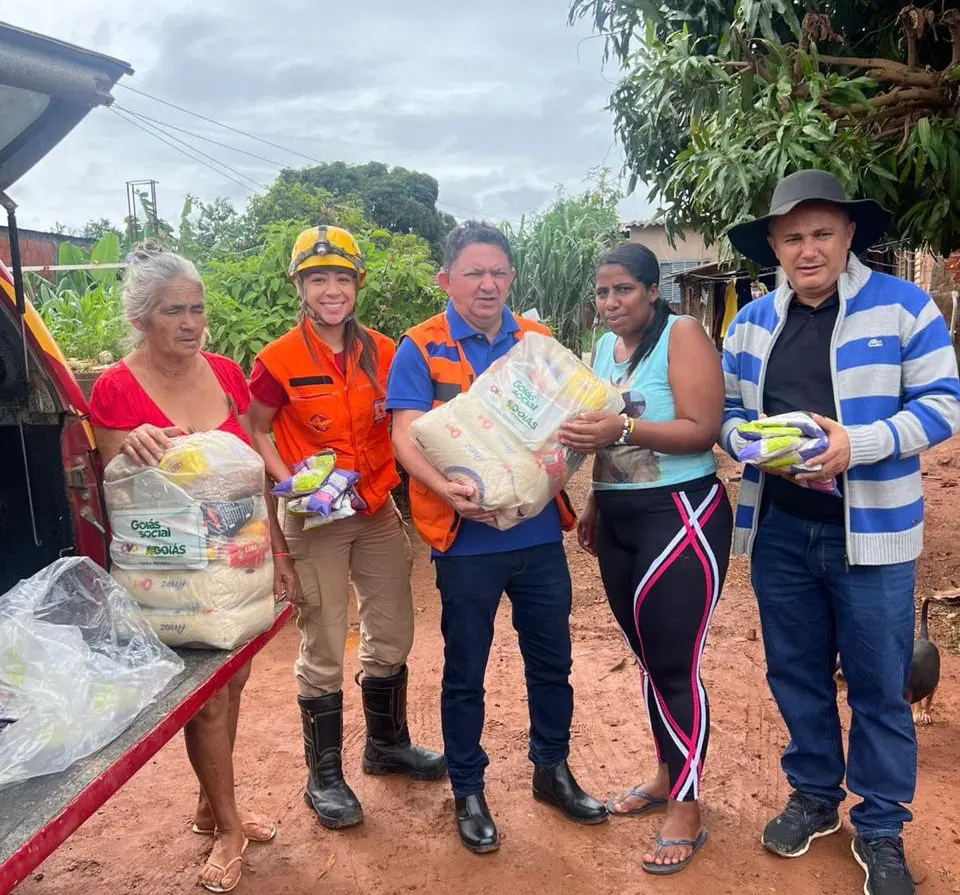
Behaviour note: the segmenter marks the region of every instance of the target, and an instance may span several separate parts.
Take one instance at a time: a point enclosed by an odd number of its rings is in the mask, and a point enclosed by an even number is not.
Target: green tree
[[[435,179],[423,173],[375,162],[362,165],[349,165],[340,161],[296,170],[284,170],[276,183],[295,184],[323,191],[338,200],[352,200],[359,204],[368,220],[380,228],[396,233],[411,233],[419,235],[429,243],[436,259],[440,257],[444,238],[456,223],[453,217],[437,209],[439,186]]]
[[[248,371],[257,352],[296,324],[299,302],[295,287],[286,272],[295,238],[309,223],[303,220],[266,224],[264,241],[257,252],[227,255],[208,261],[203,270],[206,293],[211,350],[232,357]],[[358,296],[357,313],[363,323],[396,339],[410,326],[435,313],[443,306],[443,296],[434,280],[437,270],[426,241],[412,234],[392,234],[355,219],[351,211],[351,222],[367,264],[367,283]],[[343,221],[331,221],[345,226]]]
[[[517,275],[511,294],[511,304],[516,313],[536,309],[561,343],[576,351],[582,350],[586,334],[592,327],[595,314],[594,291],[596,265],[601,253],[620,240],[618,206],[621,195],[607,184],[605,173],[600,173],[591,189],[577,196],[568,196],[560,189],[556,200],[546,211],[525,220],[515,229],[504,223],[504,231],[510,241]]]
[[[284,177],[285,171],[274,182],[264,195],[254,196],[248,204],[245,214],[254,233],[262,235],[270,225],[290,221],[303,221],[313,225],[333,224],[337,216],[332,194],[327,191]]]
[[[108,218],[99,218],[101,219],[91,220],[84,224],[79,233],[82,238],[97,240],[109,233],[113,233],[122,238],[121,232]]]
[[[691,228],[715,243],[731,224],[765,212],[776,181],[803,167],[833,171],[849,192],[879,200],[895,212],[892,234],[909,245],[946,253],[960,246],[960,128],[956,116],[960,77],[960,15],[956,2],[938,4],[936,13],[897,2],[858,0],[664,0],[573,0],[570,19],[588,18],[606,38],[607,53],[621,65],[622,75],[609,103],[632,176],[630,189],[639,181],[649,185],[672,235]],[[732,251],[724,239],[721,250]]]
[[[205,252],[239,250],[247,248],[253,243],[253,235],[251,225],[246,216],[238,213],[230,201],[219,196],[211,203],[205,203],[195,197],[193,201],[198,210],[198,216],[195,226],[196,242],[198,247]]]

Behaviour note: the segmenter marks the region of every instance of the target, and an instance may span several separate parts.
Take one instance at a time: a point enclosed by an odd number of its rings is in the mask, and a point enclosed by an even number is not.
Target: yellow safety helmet
[[[342,267],[355,270],[360,288],[365,284],[366,274],[365,260],[353,235],[345,229],[334,226],[319,226],[305,230],[298,236],[293,248],[288,272],[291,277],[306,270],[321,267]]]

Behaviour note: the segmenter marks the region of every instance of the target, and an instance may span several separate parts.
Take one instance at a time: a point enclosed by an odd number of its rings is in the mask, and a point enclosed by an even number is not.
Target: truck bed
[[[225,686],[232,676],[276,635],[290,616],[293,607],[279,603],[273,627],[244,646],[232,652],[222,651],[176,649],[185,664],[185,669],[121,736],[89,758],[75,763],[65,772],[40,777],[0,790],[0,895],[6,895],[51,854],[94,813],[188,722],[212,695]]]

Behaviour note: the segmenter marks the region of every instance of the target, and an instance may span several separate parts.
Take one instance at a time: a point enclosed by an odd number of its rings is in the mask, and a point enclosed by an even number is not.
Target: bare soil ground
[[[622,820],[594,828],[577,828],[531,798],[526,746],[527,717],[520,656],[505,603],[488,669],[485,747],[490,756],[487,795],[503,836],[500,852],[484,857],[471,856],[456,840],[448,785],[365,777],[359,769],[364,729],[358,687],[347,689],[345,764],[349,779],[366,807],[363,826],[336,834],[320,828],[302,803],[303,757],[292,667],[298,644],[295,626],[287,627],[257,660],[245,697],[237,747],[238,791],[241,802],[278,821],[280,834],[273,844],[248,849],[239,895],[454,893],[572,893],[576,892],[843,895],[862,892],[863,876],[850,855],[851,829],[816,843],[806,857],[788,863],[765,854],[759,842],[762,827],[788,796],[777,762],[787,736],[766,685],[757,614],[744,561],[736,560],[713,625],[704,671],[712,703],[713,728],[703,802],[712,840],[688,871],[672,878],[652,879],[639,870],[638,860],[655,831],[656,819]],[[197,789],[179,736],[18,889],[18,895],[122,895],[196,891],[196,875],[208,847],[205,840],[188,832]],[[653,769],[653,752],[635,671],[609,613],[595,563],[571,542],[568,546],[575,587],[573,678],[576,701],[571,762],[583,785],[599,797],[642,779]],[[945,657],[932,726],[921,728],[915,821],[904,836],[921,895],[960,893],[960,672],[957,613],[940,608],[931,627]],[[960,585],[960,441],[954,439],[924,458],[928,524],[917,597]],[[414,580],[419,632],[411,661],[410,723],[417,739],[436,748],[441,745],[438,702],[442,652],[438,603],[426,550],[420,546]],[[578,504],[583,499],[584,480],[572,488]]]

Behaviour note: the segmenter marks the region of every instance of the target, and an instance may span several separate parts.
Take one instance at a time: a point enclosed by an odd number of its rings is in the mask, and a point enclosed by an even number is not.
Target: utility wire
[[[201,120],[301,158],[319,165],[326,165],[326,162],[232,126],[190,110],[177,104],[160,98],[120,82],[117,86]],[[437,201],[438,207],[467,213],[482,218],[485,214],[475,209],[471,209],[449,203]],[[501,216],[501,219],[519,225],[519,220]],[[239,152],[244,151],[222,144],[218,144]],[[275,162],[270,162],[283,168],[288,166]],[[191,133],[178,128],[174,128],[185,133]],[[138,115],[128,110],[124,110],[131,114]],[[138,116],[142,118],[147,116]],[[200,136],[195,134],[191,136]]]
[[[161,121],[134,111],[128,108],[115,104],[113,108],[118,109],[143,121],[151,123],[169,130],[173,130],[204,141],[267,163],[282,169],[287,168],[287,164],[258,155],[223,142],[218,141],[206,136],[166,122]]]
[[[178,145],[153,131],[149,130],[147,126],[128,116],[116,109],[111,109],[116,115],[131,125],[139,129],[194,161],[213,171],[252,193],[257,192],[247,184],[229,175],[186,150],[182,145]]]
[[[175,109],[186,114],[270,146],[300,157],[316,164],[325,164],[320,160],[270,141],[190,110],[176,104],[151,95],[121,82],[116,85],[139,95]]]
[[[143,123],[151,130],[163,133],[176,143],[185,147],[205,158],[211,162],[225,169],[235,176],[250,182],[260,189],[267,190],[269,187],[249,176],[212,156],[166,129],[165,127],[151,124]]]

